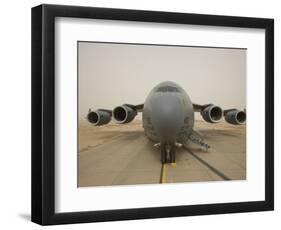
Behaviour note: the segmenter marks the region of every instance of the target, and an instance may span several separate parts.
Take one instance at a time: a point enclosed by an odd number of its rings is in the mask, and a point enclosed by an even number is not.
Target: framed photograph
[[[274,19],[147,11],[85,7],[49,5],[40,5],[32,9],[32,221],[42,225],[169,217],[273,210],[274,205]]]

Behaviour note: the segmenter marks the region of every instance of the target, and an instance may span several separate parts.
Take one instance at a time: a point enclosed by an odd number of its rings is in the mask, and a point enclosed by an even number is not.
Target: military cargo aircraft
[[[161,149],[161,163],[175,163],[176,159],[176,148],[182,146],[186,147],[190,141],[200,146],[207,151],[210,147],[194,129],[194,113],[199,112],[205,121],[211,123],[218,123],[223,117],[227,122],[234,125],[244,124],[246,121],[246,110],[230,109],[223,110],[221,107],[213,104],[207,104],[201,105],[193,103],[184,89],[174,82],[167,81],[159,84],[153,88],[147,97],[144,103],[135,105],[129,104],[124,104],[116,107],[112,110],[106,109],[99,109],[95,110],[89,109],[87,116],[87,120],[92,124],[96,126],[107,125],[113,117],[113,121],[119,124],[123,124],[131,122],[139,112],[142,112],[142,121],[145,135]]]

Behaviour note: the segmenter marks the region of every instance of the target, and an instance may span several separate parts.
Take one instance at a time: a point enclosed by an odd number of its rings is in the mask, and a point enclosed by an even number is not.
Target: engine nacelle
[[[224,112],[225,118],[225,119],[228,123],[236,125],[243,124],[246,122],[246,113],[244,111],[236,110],[238,109],[234,109],[232,110],[226,111]]]
[[[135,117],[137,115],[137,111],[130,107],[126,105],[122,105],[114,108],[113,113],[113,117],[116,123],[122,124],[131,122]]]
[[[110,122],[111,118],[111,113],[107,111],[101,110],[98,110],[94,111],[90,111],[87,116],[87,120],[92,124],[96,126],[104,125]]]
[[[221,108],[217,106],[213,105],[209,105],[209,106],[205,108],[201,111],[201,115],[205,121],[211,123],[215,123],[219,121],[222,117],[223,116],[223,112]]]

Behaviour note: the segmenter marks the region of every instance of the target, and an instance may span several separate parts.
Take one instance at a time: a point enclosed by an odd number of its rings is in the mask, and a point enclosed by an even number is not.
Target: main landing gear
[[[162,164],[167,163],[175,163],[176,159],[176,149],[174,145],[168,144],[162,144],[161,147],[161,160]]]

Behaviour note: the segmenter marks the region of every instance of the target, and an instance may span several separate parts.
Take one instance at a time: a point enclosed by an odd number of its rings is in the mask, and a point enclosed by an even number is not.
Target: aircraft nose
[[[153,116],[153,122],[157,131],[160,136],[171,137],[169,136],[173,136],[178,132],[182,125],[183,119],[183,115],[182,106],[179,98],[170,96],[162,96],[156,98],[155,97],[153,109],[154,107]]]

